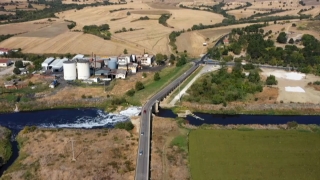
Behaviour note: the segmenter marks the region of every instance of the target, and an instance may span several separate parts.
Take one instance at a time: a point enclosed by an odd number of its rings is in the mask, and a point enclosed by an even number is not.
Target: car
[[[141,151],[140,150],[139,155],[142,155],[143,153],[143,151]]]
[[[141,135],[144,135],[144,132],[141,132]]]

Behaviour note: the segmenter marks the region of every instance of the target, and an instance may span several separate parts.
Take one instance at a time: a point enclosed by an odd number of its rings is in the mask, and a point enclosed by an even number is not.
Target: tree
[[[276,79],[274,75],[271,75],[267,77],[266,82],[267,85],[277,85],[278,81]]]
[[[131,14],[128,10],[127,15],[127,16],[131,15]]]
[[[294,42],[293,38],[290,38],[289,43],[290,44],[294,44]]]
[[[172,53],[170,56],[170,60],[175,60],[176,59],[174,55]]]
[[[124,49],[123,53],[125,54],[129,54],[128,53],[127,49]]]
[[[22,72],[18,69],[20,68],[15,67],[13,71],[14,74],[20,74]]]
[[[176,64],[177,67],[181,66],[185,64],[186,64],[186,60],[185,56],[181,56],[178,60],[178,62]]]
[[[18,68],[23,68],[23,62],[20,60],[19,60],[15,62],[15,67]]]
[[[277,21],[275,19],[274,24],[277,24]]]
[[[154,81],[156,81],[160,80],[160,75],[157,71],[154,75]]]
[[[135,90],[133,88],[129,90],[126,92],[126,96],[127,95],[131,97],[134,96],[135,92]]]
[[[167,54],[166,56],[165,54],[163,57],[164,60],[167,60],[168,58]]]
[[[138,91],[144,89],[144,86],[142,82],[138,81],[138,83],[137,81],[135,87],[136,91]]]
[[[164,58],[164,57],[161,53],[157,53],[159,54],[156,54],[156,60],[157,64],[162,64],[162,62]]]
[[[285,32],[281,32],[278,36],[277,38],[277,42],[282,43],[286,43],[287,41],[286,33]]]

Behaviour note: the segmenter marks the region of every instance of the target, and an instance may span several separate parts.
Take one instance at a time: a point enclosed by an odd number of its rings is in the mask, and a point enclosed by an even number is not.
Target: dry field
[[[234,15],[237,20],[243,18],[247,18],[257,13],[266,13],[270,11],[261,11],[250,9],[245,9],[247,10],[242,9],[238,9],[236,10],[231,10],[227,12],[228,14],[233,15]]]
[[[216,4],[217,4],[223,0],[215,0],[217,1],[209,0],[204,0],[200,1],[193,1],[187,2],[189,1],[183,1],[176,5],[179,6],[180,4],[182,5],[190,7],[198,7],[198,6],[203,4],[204,5],[208,6],[212,6]]]
[[[175,146],[172,146],[171,143],[175,137],[180,136],[184,137],[186,134],[186,130],[179,128],[176,122],[172,119],[158,117],[154,115],[153,120],[153,132],[152,143],[153,147],[152,149],[151,170],[152,168],[151,175],[151,179],[159,180],[162,179],[189,179],[190,177],[188,166],[187,155],[184,151]]]
[[[229,3],[225,3],[227,4],[223,7],[222,8],[222,9],[227,10],[229,10],[239,7],[246,5],[246,3],[244,2],[233,2]]]
[[[172,15],[168,21],[167,19],[167,23],[172,26],[176,28],[181,30],[184,29],[186,30],[196,24],[197,25],[201,23],[205,25],[212,24],[220,23],[224,19],[222,15],[204,11],[200,11],[185,9],[180,9],[178,10],[171,10],[169,11],[173,14]]]
[[[19,180],[20,179],[44,179],[59,180],[82,179],[134,179],[138,138],[136,133],[131,133],[124,130],[113,129],[87,130],[78,130],[66,129],[62,130],[48,129],[39,129],[33,132],[28,132],[23,130],[19,133],[18,138],[23,144],[20,151],[18,159],[15,162],[4,174],[2,178]],[[76,161],[72,161],[72,148],[70,140],[74,139],[74,152]]]
[[[277,85],[273,87],[278,87],[279,91],[279,95],[277,99],[278,102],[282,101],[285,103],[295,102],[306,103],[313,103],[318,104],[320,101],[320,92],[315,90],[314,88],[307,85],[309,81],[310,82],[319,81],[320,79],[319,77],[312,75],[307,74],[306,78],[303,77],[302,79],[298,80],[294,80],[286,78],[288,72],[281,70],[261,69],[263,70],[262,75],[266,77],[270,75],[270,74],[275,75],[278,82],[278,85]],[[289,92],[285,90],[285,87],[298,87],[302,88],[305,92]]]
[[[204,44],[202,43],[206,42],[206,40],[203,35],[202,35],[196,31],[192,31],[194,32],[187,32],[180,35],[177,39],[176,46],[177,44],[178,50],[179,52],[183,52],[185,49],[191,56],[198,57],[200,56],[198,55],[205,53],[207,49],[207,47],[202,45]]]
[[[6,9],[4,10],[11,11],[15,11],[16,9],[16,8],[20,10],[32,11],[37,10],[41,10],[45,8],[45,5],[41,4],[30,4],[34,7],[32,8],[28,8],[28,3],[26,2],[22,2],[20,1],[19,3],[10,5],[4,5],[2,6]],[[3,3],[3,1],[0,2]]]
[[[20,23],[14,23],[10,24],[0,25],[0,34],[16,34],[28,32],[33,31],[49,26],[53,24],[55,24],[55,22],[50,22],[46,20],[48,19],[42,19],[44,20],[39,20],[26,22]]]
[[[313,16],[311,17],[314,17],[320,14],[320,5],[318,5],[318,6],[311,10],[310,10],[303,12],[302,13],[302,14],[311,15]]]

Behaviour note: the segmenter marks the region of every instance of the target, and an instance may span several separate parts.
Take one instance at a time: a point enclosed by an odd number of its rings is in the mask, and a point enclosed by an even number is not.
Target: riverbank
[[[233,115],[237,114],[256,115],[320,115],[320,104],[298,103],[284,103],[262,104],[249,103],[247,104],[230,104],[225,107],[223,105],[203,104],[184,102],[183,101],[182,105],[178,106],[172,108],[173,112],[178,113],[183,113],[187,110],[194,112],[213,114],[224,114]]]
[[[10,158],[12,154],[12,146],[10,141],[11,139],[11,131],[9,129],[0,126],[0,168],[5,164],[7,163]]]
[[[2,179],[65,179],[134,179],[134,173],[136,160],[138,141],[138,135],[133,131],[129,131],[117,129],[92,129],[88,130],[80,129],[43,129],[24,128],[16,137],[20,147],[20,151],[19,156],[12,166],[3,174]]]

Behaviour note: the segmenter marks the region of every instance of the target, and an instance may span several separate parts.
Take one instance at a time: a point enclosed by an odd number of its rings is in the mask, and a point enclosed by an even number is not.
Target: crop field
[[[15,34],[28,32],[36,30],[50,25],[54,23],[52,22],[47,21],[47,19],[43,19],[45,20],[28,21],[30,22],[16,23],[0,25],[0,34]]]
[[[189,160],[192,179],[197,180],[220,179],[226,180],[231,179],[280,179],[285,180],[300,179],[317,180],[320,176],[320,165],[319,161],[320,157],[320,134],[310,132],[294,130],[241,130],[209,130],[199,129],[192,131],[189,135]]]

